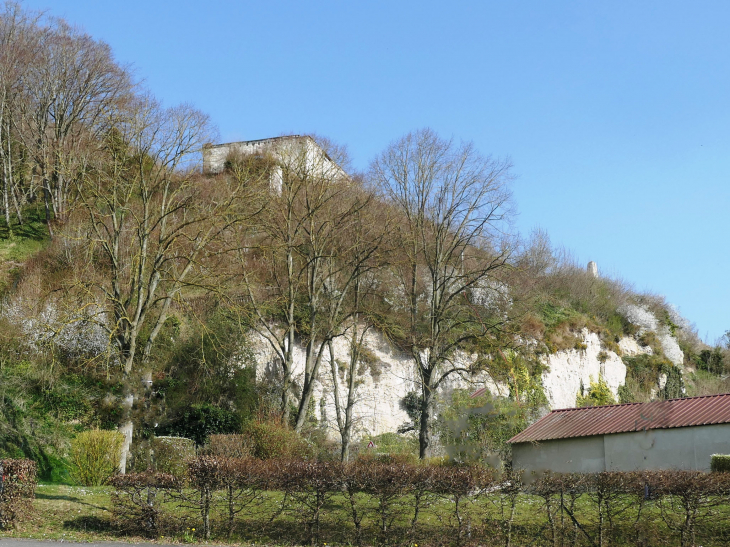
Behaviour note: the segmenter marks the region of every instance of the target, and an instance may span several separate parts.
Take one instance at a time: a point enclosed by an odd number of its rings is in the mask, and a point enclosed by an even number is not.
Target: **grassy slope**
[[[40,209],[27,210],[24,225],[12,224],[12,237],[4,218],[0,219],[0,293],[4,293],[10,287],[13,280],[26,260],[49,244],[50,240],[47,226],[43,223]]]
[[[73,428],[57,421],[57,417],[47,412],[43,404],[39,407],[36,395],[27,381],[33,367],[21,357],[17,357],[9,347],[7,352],[3,352],[0,368],[0,380],[3,384],[0,388],[0,457],[40,456],[39,463],[45,474],[50,474],[49,467],[56,464],[48,461],[49,454],[39,456],[38,441],[44,443],[50,439],[69,436]],[[50,239],[41,208],[25,210],[25,221],[21,226],[16,222],[11,225],[12,234],[3,218],[0,217],[0,297],[12,291],[14,283],[18,278],[24,263],[50,244]]]

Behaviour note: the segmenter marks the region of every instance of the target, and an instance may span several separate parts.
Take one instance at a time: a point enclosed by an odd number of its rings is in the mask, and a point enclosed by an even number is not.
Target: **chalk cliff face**
[[[410,356],[394,348],[376,331],[370,331],[366,338],[366,349],[371,354],[370,365],[361,365],[354,412],[356,437],[392,432],[410,421],[400,403],[409,391],[418,391],[417,371]],[[618,399],[618,388],[626,382],[626,367],[618,354],[603,347],[598,334],[583,329],[581,333],[585,349],[562,350],[542,358],[547,367],[541,378],[550,409],[573,407],[582,384],[586,388],[600,377],[605,380],[614,396]],[[328,428],[333,436],[337,435],[336,417],[334,403],[334,381],[339,387],[341,399],[345,398],[345,373],[337,366],[336,379],[332,374],[328,352],[322,362],[314,392],[314,409],[317,419]],[[437,398],[447,403],[454,389],[475,390],[486,386],[493,395],[508,395],[508,386],[495,383],[485,373],[472,377],[452,376],[442,385]],[[683,356],[675,338],[645,309],[637,308],[631,316],[642,329],[655,331],[664,351],[674,363],[681,363]],[[253,336],[258,379],[272,378],[281,373],[274,351],[262,337]],[[640,346],[633,337],[623,337],[618,344],[623,357],[652,352],[651,348]],[[343,336],[334,342],[334,359],[344,364],[349,361],[349,343]],[[304,348],[295,347],[294,380],[301,384],[304,367]],[[457,356],[456,364],[468,365],[470,356]]]
[[[360,366],[361,377],[356,393],[357,402],[353,413],[355,420],[354,430],[357,437],[393,432],[411,420],[401,406],[401,402],[408,392],[420,390],[417,381],[417,370],[410,356],[394,348],[377,331],[371,331],[366,335],[365,348],[374,357],[372,364]],[[316,418],[336,435],[337,430],[336,413],[334,405],[334,382],[337,381],[341,400],[346,397],[345,372],[338,370],[334,381],[331,371],[328,351],[322,361],[314,393]],[[454,389],[477,389],[487,386],[494,395],[507,395],[507,386],[495,384],[486,374],[467,379],[452,374],[441,386],[437,398],[443,400],[449,400]],[[254,352],[258,366],[256,376],[260,379],[279,374],[280,370],[275,354],[267,342],[262,337],[254,336]],[[333,343],[335,362],[349,362],[349,341],[342,336]],[[304,368],[304,348],[296,347],[294,353],[295,357],[294,370],[295,381],[301,385]],[[469,356],[457,356],[456,364],[461,360],[465,366]]]
[[[664,354],[673,364],[681,367],[684,360],[684,355],[675,337],[673,336],[669,327],[660,323],[654,314],[644,307],[636,305],[627,305],[621,310],[628,320],[639,327],[639,334],[647,331],[651,331],[655,333]],[[674,323],[679,323],[686,321],[675,313],[671,318]]]
[[[365,346],[371,357],[369,365],[360,365],[355,411],[355,437],[393,432],[410,421],[400,403],[409,391],[419,391],[416,368],[411,357],[395,348],[376,331],[372,330],[367,334]],[[603,347],[598,334],[583,329],[581,335],[585,349],[564,350],[542,357],[547,368],[542,377],[543,388],[551,409],[574,407],[581,385],[587,388],[600,377],[605,380],[614,396],[618,399],[618,388],[626,382],[626,367],[618,354]],[[345,398],[345,372],[338,367],[334,379],[330,364],[329,352],[323,358],[314,392],[314,409],[317,419],[336,435],[337,429],[334,402],[334,383],[337,382],[341,400]],[[627,317],[640,327],[640,333],[647,329],[655,332],[665,354],[675,364],[682,364],[683,353],[668,328],[660,324],[651,312],[637,305],[626,311]],[[475,390],[486,386],[493,395],[508,395],[508,386],[495,383],[485,373],[471,377],[452,376],[442,384],[436,400],[448,402],[454,389]],[[253,343],[259,379],[276,377],[281,371],[275,354],[264,338],[253,335]],[[633,337],[624,337],[618,343],[622,356],[630,356],[652,352],[651,348],[640,346]],[[349,363],[349,342],[344,336],[335,340],[333,345],[335,362]],[[294,380],[301,384],[304,368],[304,351],[302,347],[295,347]],[[464,354],[456,357],[456,364],[468,365],[470,356]]]
[[[625,383],[626,373],[626,367],[618,355],[603,348],[598,334],[583,329],[582,334],[585,349],[579,350],[573,349],[560,351],[547,356],[544,360],[549,369],[543,373],[542,380],[544,391],[551,409],[575,407],[576,398],[581,386],[588,388],[591,381],[597,381],[600,376],[605,380],[616,398],[618,388]],[[638,353],[638,344],[632,339],[622,339],[624,347],[632,346],[630,340],[636,344]]]

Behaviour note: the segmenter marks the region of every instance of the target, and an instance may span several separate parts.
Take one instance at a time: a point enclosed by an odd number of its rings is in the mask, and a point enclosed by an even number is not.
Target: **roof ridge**
[[[722,394],[700,395],[702,396],[682,397],[662,400],[643,402],[635,402],[606,405],[602,405],[582,407],[571,407],[551,410],[551,413],[575,411],[581,411],[593,409],[603,409],[615,407],[621,407],[635,405],[658,404],[676,401],[686,401],[706,398],[730,396],[730,393],[722,393]]]
[[[621,407],[626,406],[648,404],[641,402],[633,402],[629,403],[623,403],[608,405],[589,406],[583,407],[571,407],[559,409],[555,409],[550,412],[552,413],[562,412],[577,411],[582,411],[594,409],[602,409],[614,407]]]
[[[659,402],[679,401],[688,400],[700,399],[704,398],[721,397],[730,396],[730,393],[721,393],[719,394],[701,395],[689,397],[683,397],[668,399],[662,401],[657,401]]]

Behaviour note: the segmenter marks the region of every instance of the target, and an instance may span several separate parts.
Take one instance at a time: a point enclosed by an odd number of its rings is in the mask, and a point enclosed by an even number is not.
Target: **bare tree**
[[[127,71],[116,63],[107,44],[95,40],[61,20],[52,20],[50,25],[39,33],[39,48],[32,64],[28,67],[24,79],[23,89],[26,99],[23,103],[22,117],[17,124],[25,146],[32,156],[41,176],[49,233],[54,235],[50,222],[52,217],[63,221],[68,211],[71,190],[84,178],[85,158],[88,147],[96,145],[103,134],[109,130],[107,124],[123,102],[131,100],[133,85]]]
[[[218,289],[217,275],[222,259],[235,243],[236,228],[245,220],[255,198],[256,189],[227,177],[212,184],[197,174],[190,155],[199,154],[203,144],[210,139],[210,126],[207,116],[188,106],[165,109],[151,99],[142,97],[117,114],[102,151],[90,158],[84,179],[77,182],[78,207],[76,213],[83,229],[75,235],[85,242],[87,268],[73,288],[87,293],[87,302],[102,302],[93,319],[107,331],[118,355],[126,389],[122,430],[127,437],[126,453],[131,442],[133,427],[130,414],[139,382],[131,380],[135,370],[147,375],[145,368],[154,344],[167,317],[172,301],[183,297],[183,290],[192,287],[197,291]],[[140,347],[140,336],[145,331],[144,347]]]
[[[272,183],[272,192],[257,240],[253,242],[251,251],[240,255],[248,305],[254,316],[253,327],[269,344],[275,353],[282,368],[281,403],[282,419],[288,422],[294,387],[294,348],[300,342],[304,347],[304,373],[301,388],[297,394],[296,429],[301,430],[306,421],[308,408],[328,341],[340,334],[342,322],[347,318],[346,303],[354,282],[363,269],[358,265],[369,257],[363,253],[358,258],[348,255],[350,242],[345,236],[358,221],[358,215],[372,201],[339,166],[343,158],[333,157],[315,145],[313,139],[305,137],[282,142],[268,153]],[[331,145],[327,148],[332,153],[343,150]]]
[[[25,13],[17,3],[7,2],[4,11],[0,15],[0,161],[2,165],[3,186],[2,203],[5,219],[10,235],[12,235],[11,217],[11,202],[19,223],[23,220],[17,196],[17,174],[19,150],[16,126],[21,108],[21,102],[25,99],[23,86],[24,78],[30,67],[36,62],[40,43],[39,37],[43,32],[38,25],[39,15]]]
[[[339,259],[343,265],[339,274],[331,280],[337,294],[347,294],[346,303],[340,314],[333,317],[332,331],[341,333],[349,342],[349,352],[344,364],[337,362],[331,338],[328,344],[336,422],[341,439],[341,461],[348,461],[354,422],[353,413],[357,400],[357,395],[366,337],[369,331],[375,327],[377,312],[381,310],[378,272],[386,265],[391,251],[387,247],[389,223],[388,211],[383,211],[382,204],[376,200],[369,200],[368,205],[358,212],[356,220],[348,230],[339,235],[347,242]],[[341,367],[344,374],[344,393],[341,393],[338,379]]]
[[[370,177],[381,190],[384,199],[392,203],[401,217],[396,235],[400,243],[401,259],[393,268],[402,290],[404,327],[393,335],[412,355],[418,372],[421,388],[421,406],[419,430],[420,457],[428,457],[432,445],[431,428],[435,389],[451,374],[469,372],[469,367],[454,361],[466,344],[499,328],[503,317],[489,313],[487,293],[500,290],[491,280],[494,274],[506,267],[507,250],[494,248],[498,231],[509,210],[509,162],[481,156],[470,143],[457,144],[440,138],[430,129],[414,132],[391,144],[371,165]]]

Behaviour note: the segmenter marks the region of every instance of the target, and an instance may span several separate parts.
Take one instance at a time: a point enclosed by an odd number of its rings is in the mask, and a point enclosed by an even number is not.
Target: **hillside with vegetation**
[[[164,107],[114,57],[109,47],[60,20],[37,15],[10,3],[0,15],[0,153],[2,184],[0,241],[0,457],[34,459],[45,481],[66,481],[71,440],[83,431],[119,429],[126,435],[123,468],[144,470],[150,440],[165,435],[188,437],[202,447],[214,433],[244,433],[252,439],[280,439],[278,447],[299,447],[308,458],[347,459],[372,438],[358,426],[359,389],[380,374],[378,354],[368,341],[373,335],[408,363],[413,388],[396,402],[409,421],[376,439],[380,451],[417,452],[422,458],[445,454],[455,459],[508,458],[507,439],[547,410],[551,395],[542,383],[568,358],[582,359],[594,347],[597,371],[613,364],[626,370],[612,387],[601,372],[568,395],[576,405],[611,404],[727,392],[730,339],[710,348],[662,296],[639,293],[624,281],[591,274],[539,231],[524,237],[513,233],[510,162],[481,154],[471,144],[446,139],[425,128],[399,138],[374,159],[366,173],[351,173],[346,147],[313,135],[323,153],[312,156],[307,147],[270,148],[251,155],[231,153],[219,174],[201,172],[202,148],[216,138],[209,116],[188,105]],[[332,409],[332,423],[323,424],[318,405]],[[470,394],[487,384],[501,387],[470,398]],[[324,401],[323,377],[333,382]],[[348,173],[324,167],[333,161]],[[271,357],[262,362],[262,345]]]

